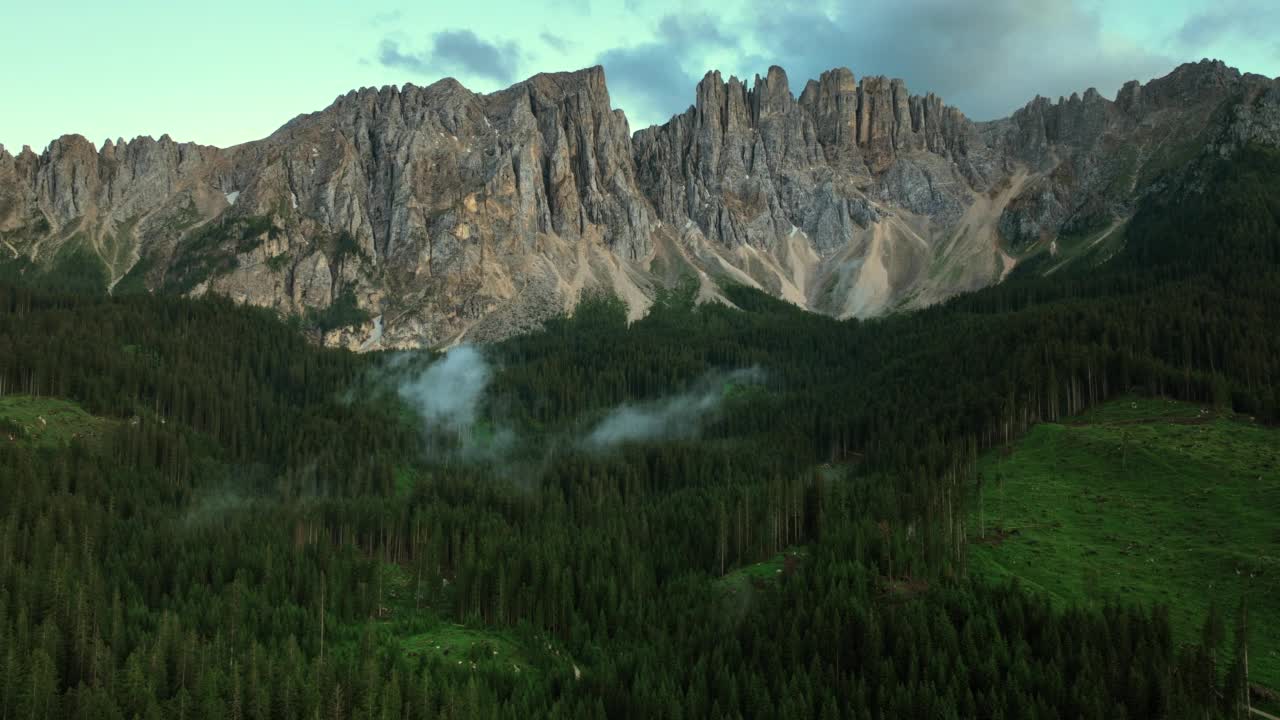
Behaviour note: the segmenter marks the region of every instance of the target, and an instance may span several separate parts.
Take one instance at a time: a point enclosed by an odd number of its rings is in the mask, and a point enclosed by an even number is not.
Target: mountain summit
[[[451,78],[430,85],[360,89],[339,97],[326,110],[297,117],[263,140],[224,149],[146,137],[95,146],[80,135],[62,136],[38,156],[27,147],[15,156],[0,146],[0,265],[32,278],[67,269],[108,292],[215,293],[311,319],[328,344],[361,349],[425,346],[496,339],[535,327],[597,289],[616,293],[639,318],[660,288],[697,282],[699,300],[724,302],[723,283],[753,285],[805,308],[842,317],[864,317],[927,305],[999,281],[1030,259],[1045,273],[1112,243],[1142,196],[1194,178],[1195,161],[1254,142],[1280,145],[1280,82],[1202,60],[1143,85],[1131,81],[1110,101],[1092,89],[1054,101],[1038,97],[1006,119],[975,123],[931,94],[912,95],[901,80],[830,69],[795,93],[779,66],[749,83],[711,71],[697,84],[692,107],[661,125],[631,133],[623,112],[612,108],[602,68],[538,75],[492,95],[473,93]]]

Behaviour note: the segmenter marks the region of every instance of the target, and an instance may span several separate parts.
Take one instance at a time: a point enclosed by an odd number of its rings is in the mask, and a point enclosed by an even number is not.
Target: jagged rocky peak
[[[851,161],[856,154],[858,88],[852,72],[845,67],[823,72],[817,80],[809,80],[798,102],[814,118],[820,144],[825,147],[836,149],[834,156]]]
[[[532,96],[555,102],[570,98],[580,98],[586,100],[597,110],[612,111],[604,68],[598,65],[574,71],[539,73],[505,90],[499,91],[494,95],[500,95],[518,89],[525,89]]]
[[[42,200],[39,207],[53,227],[60,227],[82,218],[112,218],[122,222],[130,214],[145,213],[166,203],[174,193],[187,190],[199,182],[208,165],[223,152],[216,148],[189,143],[177,143],[167,134],[156,140],[148,136],[137,137],[130,141],[117,143],[108,140],[99,148],[79,134],[67,134],[53,140],[30,168],[34,194]]]
[[[924,150],[945,155],[964,151],[971,124],[958,110],[947,106],[936,95],[910,95],[903,80],[874,75],[857,80],[849,68],[836,68],[822,73],[817,80],[808,80],[797,102],[790,92],[786,71],[774,65],[763,78],[757,75],[751,89],[734,76],[725,82],[718,71],[708,72],[696,87],[695,126],[703,127],[718,119],[720,132],[730,132],[739,127],[757,128],[764,117],[785,115],[797,107],[803,110],[829,160],[862,159],[873,174],[887,169],[898,153]]]
[[[664,125],[639,131],[633,140],[641,186],[663,220],[674,224],[690,219],[708,238],[731,246],[744,243],[759,247],[773,247],[795,227],[811,233],[824,253],[848,241],[850,225],[866,226],[874,214],[860,190],[893,167],[899,158],[922,152],[932,153],[944,161],[963,160],[966,182],[981,184],[982,174],[966,157],[969,147],[979,141],[973,124],[934,95],[911,96],[902,80],[873,75],[858,81],[848,68],[834,68],[807,82],[798,100],[792,95],[785,70],[774,65],[763,78],[757,75],[750,87],[733,76],[726,81],[718,71],[708,72],[695,88],[695,105]],[[816,199],[840,206],[839,213],[823,212],[822,222],[813,218]],[[917,179],[901,177],[891,181],[898,187],[917,184]]]
[[[789,111],[795,100],[790,90],[788,78],[785,70],[775,65],[770,67],[764,77],[756,75],[754,80],[752,92],[752,110],[753,118],[757,125],[762,117],[784,114]]]
[[[1001,150],[1035,167],[1043,167],[1063,159],[1050,152],[1051,145],[1073,150],[1092,148],[1112,137],[1120,135],[1144,136],[1156,127],[1176,127],[1175,136],[1194,130],[1185,140],[1192,140],[1211,120],[1214,109],[1237,98],[1237,93],[1264,89],[1274,84],[1273,80],[1257,75],[1243,74],[1218,59],[1182,64],[1166,75],[1143,84],[1135,80],[1127,82],[1118,90],[1114,101],[1106,99],[1094,88],[1054,101],[1039,95],[1004,120],[991,123],[993,143]]]
[[[319,122],[345,121],[348,125],[379,122],[412,125],[435,123],[438,129],[454,133],[470,130],[469,123],[489,115],[491,119],[507,119],[518,104],[523,104],[535,115],[539,108],[575,99],[579,108],[593,107],[607,112],[611,110],[603,68],[597,66],[577,71],[538,74],[510,87],[487,95],[473,92],[450,76],[425,86],[411,84],[359,88],[337,97],[329,107],[317,112],[298,116],[272,135],[284,137]],[[481,117],[466,114],[472,110],[480,110]]]

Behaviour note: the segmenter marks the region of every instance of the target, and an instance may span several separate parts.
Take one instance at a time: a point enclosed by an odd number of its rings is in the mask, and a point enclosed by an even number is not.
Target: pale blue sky
[[[1163,75],[1180,62],[1214,56],[1244,70],[1276,77],[1280,70],[1280,2],[1251,0],[1145,0],[1121,3],[1092,0],[916,0],[837,2],[754,0],[735,4],[705,0],[539,0],[450,2],[286,2],[250,0],[191,3],[148,0],[38,2],[11,0],[0,18],[5,40],[0,45],[0,142],[14,152],[26,143],[39,150],[60,133],[81,133],[93,141],[146,134],[224,146],[263,137],[297,114],[319,110],[353,87],[429,82],[452,75],[476,91],[492,91],[537,72],[604,64],[614,105],[627,111],[633,130],[665,119],[692,103],[695,80],[712,67],[747,78],[777,63],[788,70],[794,93],[821,70],[843,64],[860,76],[882,73],[905,78],[912,93],[935,92],[977,120],[1004,116],[1038,93],[1053,97],[1094,86],[1110,98],[1123,81]]]

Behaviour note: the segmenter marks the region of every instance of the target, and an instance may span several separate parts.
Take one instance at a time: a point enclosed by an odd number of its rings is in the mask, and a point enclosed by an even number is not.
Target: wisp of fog
[[[485,393],[494,374],[493,368],[480,351],[472,346],[463,345],[454,348],[420,372],[399,383],[396,391],[400,398],[421,417],[428,432],[444,431],[457,437],[462,460],[502,460],[514,444],[515,436],[512,431],[482,422],[481,411]]]
[[[692,390],[645,404],[619,406],[608,413],[585,438],[584,445],[591,450],[604,450],[625,443],[678,439],[696,436],[705,420],[721,407],[724,399],[726,385],[760,384],[765,376],[759,368],[753,367],[727,373],[710,373],[701,377]]]
[[[475,424],[484,393],[492,374],[491,368],[481,353],[471,346],[459,346],[448,351],[444,357],[429,366],[419,374],[403,383],[397,389],[399,396],[407,403],[432,427],[441,427],[460,433],[467,431]]]
[[[424,369],[398,382],[396,391],[400,398],[422,418],[428,433],[447,432],[458,438],[461,459],[509,462],[509,452],[517,445],[515,433],[509,429],[493,427],[480,416],[486,391],[494,375],[494,369],[478,349],[465,345],[454,348]],[[698,378],[689,390],[645,403],[623,404],[611,409],[583,435],[568,442],[589,451],[602,452],[626,443],[663,441],[696,437],[704,425],[720,410],[731,387],[758,384],[764,381],[764,371],[754,367],[727,372],[711,371]],[[561,442],[552,440],[548,448]]]

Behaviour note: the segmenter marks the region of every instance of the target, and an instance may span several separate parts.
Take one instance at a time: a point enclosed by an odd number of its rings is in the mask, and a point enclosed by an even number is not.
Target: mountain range
[[[539,75],[490,95],[471,92],[455,80],[350,91],[319,112],[298,116],[265,139],[224,149],[149,137],[95,144],[77,134],[57,138],[41,153],[0,149],[0,265],[29,280],[68,272],[107,292],[215,293],[308,319],[325,344],[361,350],[493,341],[536,327],[594,292],[616,293],[639,318],[665,289],[696,286],[698,301],[732,303],[721,289],[731,282],[756,287],[809,310],[845,318],[917,308],[996,283],[1017,272],[1052,273],[1073,263],[1102,262],[1122,242],[1124,225],[1144,196],[1201,182],[1198,162],[1253,143],[1280,145],[1280,82],[1205,59],[1143,84],[1127,82],[1112,101],[1092,89],[1055,101],[1038,97],[1005,119],[976,123],[932,94],[911,95],[901,80],[831,69],[796,91],[779,66],[749,83],[711,71],[696,86],[693,105],[664,124],[632,132],[623,111],[612,108],[603,68]]]

